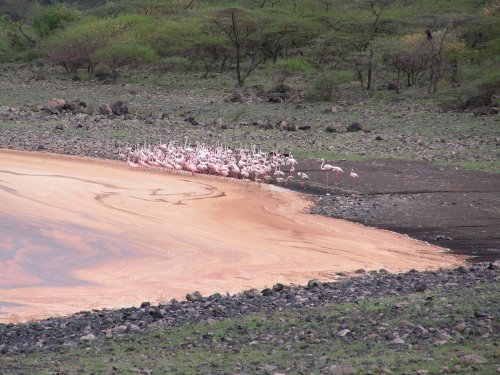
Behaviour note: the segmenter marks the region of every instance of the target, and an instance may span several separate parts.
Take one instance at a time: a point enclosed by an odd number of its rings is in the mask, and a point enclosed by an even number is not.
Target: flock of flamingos
[[[198,143],[194,146],[188,145],[186,140],[184,146],[176,145],[175,142],[163,143],[154,146],[146,144],[126,148],[126,153],[118,154],[132,169],[141,170],[155,169],[171,172],[187,172],[193,174],[204,174],[266,183],[287,184],[296,178],[300,181],[304,182],[309,180],[309,175],[298,170],[295,177],[297,161],[292,154],[265,153],[255,147],[248,149],[241,148],[234,150],[224,145],[208,146],[202,143]],[[326,183],[329,184],[329,172],[335,172],[335,184],[339,182],[343,171],[339,166],[325,164],[325,160],[321,159],[320,171],[326,171]],[[353,184],[359,176],[352,169],[349,176],[352,180]]]

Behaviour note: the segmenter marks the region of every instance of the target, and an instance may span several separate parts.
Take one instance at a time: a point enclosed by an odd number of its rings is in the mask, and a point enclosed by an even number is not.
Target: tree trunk
[[[372,85],[372,80],[373,68],[372,64],[374,52],[373,49],[370,49],[370,55],[368,67],[367,78],[367,90],[370,90]]]

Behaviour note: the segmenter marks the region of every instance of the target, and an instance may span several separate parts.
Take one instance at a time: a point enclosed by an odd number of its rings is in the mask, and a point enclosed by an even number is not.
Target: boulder
[[[54,98],[45,104],[44,109],[47,113],[54,114],[58,114],[67,108],[67,103],[65,99],[60,99]]]
[[[103,104],[98,107],[98,113],[101,115],[105,116],[109,116],[113,115],[113,111],[110,105],[108,104]]]
[[[125,102],[121,101],[117,101],[113,103],[112,102],[111,107],[112,111],[114,115],[120,116],[129,113],[127,104]]]
[[[464,109],[472,108],[485,107],[491,105],[492,100],[491,97],[478,95],[480,96],[475,96],[468,98],[464,106]]]
[[[347,128],[347,132],[355,132],[362,131],[363,129],[363,127],[361,123],[357,122],[352,122]]]

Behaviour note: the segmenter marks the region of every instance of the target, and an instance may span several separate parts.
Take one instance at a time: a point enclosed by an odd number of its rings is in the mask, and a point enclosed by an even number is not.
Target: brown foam
[[[352,272],[360,267],[368,270],[384,268],[396,272],[412,269],[433,269],[461,264],[461,260],[444,253],[443,249],[410,239],[398,234],[343,221],[305,214],[309,201],[298,194],[251,183],[198,176],[131,171],[123,163],[55,155],[0,150],[0,322],[24,321],[96,308],[112,308],[136,305],[143,301],[157,302],[172,298],[181,298],[188,292],[198,290],[204,294],[227,291],[232,293],[253,287],[261,288],[276,283],[303,283],[312,278],[333,279],[336,272]]]

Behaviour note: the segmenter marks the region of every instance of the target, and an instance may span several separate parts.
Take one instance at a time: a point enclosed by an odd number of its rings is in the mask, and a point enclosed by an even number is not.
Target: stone
[[[427,286],[425,282],[420,282],[416,284],[415,285],[415,292],[424,292],[426,290]]]
[[[358,373],[358,371],[355,367],[348,365],[335,365],[335,364],[328,367],[325,372],[326,374],[341,375],[353,375]]]
[[[98,107],[98,113],[101,115],[105,116],[109,116],[113,115],[113,111],[110,105],[108,104],[103,104]]]
[[[321,287],[321,281],[320,281],[316,279],[312,279],[314,280],[309,280],[307,286],[310,287],[308,288]]]
[[[195,291],[192,293],[188,293],[186,296],[186,300],[193,302],[196,301],[201,300],[203,298],[200,292],[199,291]]]
[[[399,337],[396,337],[392,342],[392,343],[397,344],[405,344],[405,341]]]
[[[63,111],[66,107],[67,103],[65,99],[60,99],[54,98],[45,104],[44,109],[47,113],[52,114],[58,114]]]
[[[119,116],[129,113],[127,104],[125,102],[121,101],[117,101],[111,104],[111,109],[114,115]]]
[[[464,322],[462,322],[460,323],[456,325],[455,325],[454,329],[459,332],[461,333],[464,332],[467,327],[466,323]]]
[[[229,99],[229,101],[234,102],[243,102],[243,97],[240,92],[235,92]]]
[[[357,122],[353,122],[346,128],[347,132],[355,132],[362,131],[363,129],[363,127],[361,123]]]
[[[325,129],[326,132],[329,133],[336,133],[337,131],[335,127],[333,126],[327,126]]]
[[[341,331],[337,332],[337,336],[341,337],[345,337],[347,334],[351,332],[349,329],[342,329]]]
[[[276,292],[279,292],[283,290],[284,289],[284,285],[280,283],[276,283],[275,286],[274,284],[272,289]]]
[[[80,340],[85,341],[90,341],[96,339],[96,336],[94,334],[90,333],[84,336],[80,337]]]
[[[466,354],[460,357],[461,362],[468,363],[483,364],[488,362],[488,360],[484,357],[480,355],[474,354]]]
[[[269,288],[266,288],[261,291],[261,292],[263,296],[269,296],[273,294],[273,290]]]

